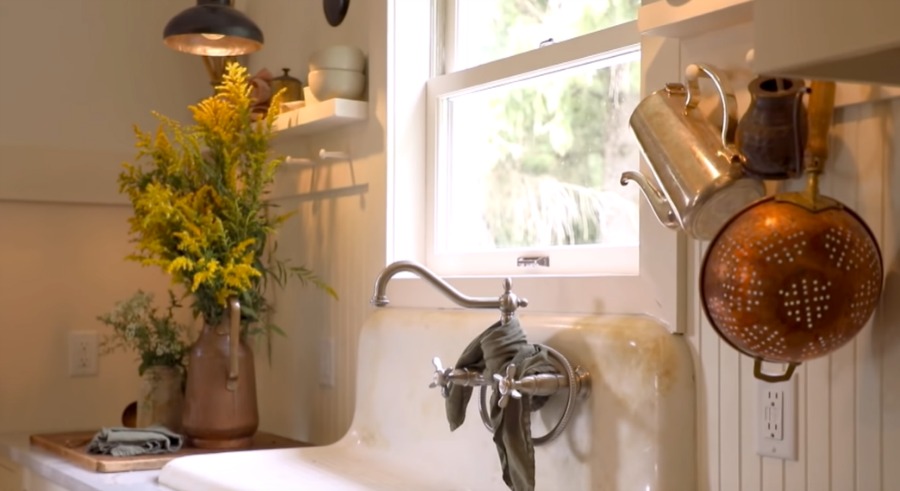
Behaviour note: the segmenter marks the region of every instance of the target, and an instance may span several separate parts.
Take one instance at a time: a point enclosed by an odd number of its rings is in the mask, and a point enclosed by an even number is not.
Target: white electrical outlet
[[[327,387],[334,387],[335,383],[334,364],[334,343],[332,338],[321,339],[319,343],[319,385]]]
[[[758,454],[765,456],[788,460],[797,460],[797,406],[796,399],[797,385],[796,376],[785,382],[773,383],[762,381],[758,382],[757,426]]]
[[[71,331],[69,334],[69,375],[73,377],[98,375],[98,336],[96,331]]]
[[[763,413],[762,423],[765,423],[762,433],[767,439],[778,441],[783,441],[784,409],[784,391],[772,388],[768,388],[764,393],[762,397]]]

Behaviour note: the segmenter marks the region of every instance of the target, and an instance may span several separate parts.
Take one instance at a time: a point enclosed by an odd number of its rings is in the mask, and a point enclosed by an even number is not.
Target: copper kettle
[[[705,64],[692,64],[687,69],[686,84],[668,83],[664,89],[658,90],[640,102],[630,118],[630,125],[640,145],[641,151],[653,174],[653,182],[639,172],[628,171],[622,174],[620,182],[624,185],[633,180],[639,185],[660,222],[671,229],[680,228],[695,239],[711,240],[727,220],[745,206],[766,194],[762,181],[747,178],[742,168],[742,157],[734,145],[734,132],[736,125],[736,100],[729,86],[713,67]],[[721,130],[717,130],[698,110],[700,89],[698,79],[703,74],[713,82],[722,108]]]

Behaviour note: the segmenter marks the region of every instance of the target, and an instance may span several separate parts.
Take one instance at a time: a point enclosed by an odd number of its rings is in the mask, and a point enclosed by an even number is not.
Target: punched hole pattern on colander
[[[781,264],[790,263],[794,262],[795,258],[803,255],[807,242],[803,231],[798,230],[792,232],[783,238],[778,234],[772,234],[772,241],[757,241],[756,245],[761,245],[761,250],[765,258],[766,262]]]
[[[868,314],[877,302],[878,285],[875,280],[870,279],[865,281],[861,288],[854,293],[850,305],[851,310],[850,315],[852,320],[857,323],[862,323],[868,318]]]
[[[765,325],[753,324],[750,329],[745,329],[737,324],[737,320],[733,315],[725,302],[719,298],[712,298],[709,302],[709,310],[717,326],[736,343],[747,349],[765,353],[771,356],[779,356],[785,354],[787,349],[784,339],[777,330]]]
[[[866,265],[873,265],[877,259],[877,255],[871,246],[859,240],[851,231],[844,228],[833,227],[826,232],[824,246],[828,253],[829,258],[837,268],[850,272]]]
[[[746,333],[746,336],[742,337],[743,344],[752,351],[764,353],[771,355],[779,356],[784,354],[787,348],[784,337],[777,329],[772,329],[766,325],[753,324]]]
[[[721,325],[725,328],[732,328],[737,321],[737,319],[733,314],[733,312],[729,310],[722,299],[715,297],[710,300],[709,308],[717,324]]]
[[[764,296],[763,281],[757,277],[757,272],[751,270],[746,266],[738,270],[733,271],[726,278],[726,282],[721,286],[725,291],[724,298],[732,312],[739,311],[751,312],[754,308],[758,308],[761,304],[760,299]],[[749,280],[743,281],[748,276]]]
[[[788,289],[779,290],[779,294],[783,300],[782,306],[787,309],[787,316],[799,325],[808,329],[813,329],[817,321],[821,319],[828,310],[832,295],[828,291],[832,285],[831,281],[820,281],[816,279],[808,279],[804,278],[798,282],[792,283]]]
[[[832,331],[826,336],[818,335],[815,343],[806,345],[801,351],[801,355],[806,358],[815,357],[829,353],[841,346],[852,338],[853,334],[849,334],[843,331]]]

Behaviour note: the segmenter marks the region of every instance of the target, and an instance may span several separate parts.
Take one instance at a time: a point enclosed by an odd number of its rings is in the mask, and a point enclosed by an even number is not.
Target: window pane
[[[480,252],[511,249],[590,245],[635,245],[638,241],[638,194],[634,186],[621,187],[619,180],[622,171],[637,169],[640,150],[626,122],[639,100],[639,53],[633,53],[449,98],[445,103],[448,125],[440,151],[446,156],[439,178],[435,251],[439,253]]]
[[[549,39],[558,42],[636,19],[641,0],[456,0],[455,50],[448,66],[455,71],[478,65],[538,48],[541,43]]]

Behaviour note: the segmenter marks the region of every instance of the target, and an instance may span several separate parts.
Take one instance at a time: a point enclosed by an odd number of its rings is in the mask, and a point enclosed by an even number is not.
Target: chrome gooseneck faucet
[[[375,281],[374,292],[371,302],[374,306],[382,307],[388,305],[389,301],[386,294],[387,285],[391,278],[401,271],[411,272],[416,274],[430,283],[442,293],[457,304],[465,308],[498,308],[501,312],[501,319],[504,323],[509,321],[519,307],[524,307],[528,305],[527,299],[519,297],[511,291],[512,282],[510,278],[504,278],[504,292],[499,298],[479,297],[471,297],[464,295],[448,283],[423,266],[413,261],[404,260],[395,262],[389,265],[383,270]]]
[[[451,386],[480,387],[480,399],[479,412],[483,423],[491,433],[495,432],[489,414],[486,393],[488,386],[493,386],[500,396],[497,405],[503,410],[511,399],[520,399],[525,394],[536,396],[549,396],[558,392],[567,392],[565,408],[561,417],[547,434],[532,438],[535,444],[547,443],[560,435],[570,420],[576,398],[586,397],[590,390],[590,374],[579,367],[575,367],[558,351],[545,345],[539,345],[547,351],[558,367],[557,373],[543,373],[521,376],[517,372],[517,367],[511,363],[505,368],[506,376],[496,373],[491,376],[466,368],[444,367],[439,357],[433,357],[434,372],[430,388],[440,388],[442,396],[448,398]],[[414,273],[427,281],[452,301],[465,308],[498,308],[501,313],[501,324],[507,324],[515,315],[517,308],[528,306],[528,301],[511,292],[512,282],[509,277],[503,280],[504,293],[497,298],[477,297],[466,296],[422,265],[412,261],[405,260],[395,262],[387,266],[376,279],[371,303],[379,308],[389,304],[386,292],[388,282],[397,274],[404,271]]]

